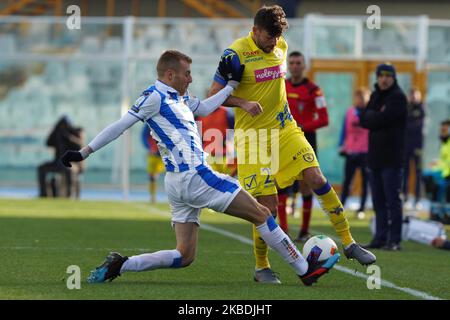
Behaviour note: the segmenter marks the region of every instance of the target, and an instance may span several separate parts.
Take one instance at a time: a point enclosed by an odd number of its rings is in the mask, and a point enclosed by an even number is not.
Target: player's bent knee
[[[193,263],[195,259],[195,257],[185,259],[183,256],[181,265],[180,267],[182,268],[187,267]]]
[[[326,179],[320,171],[314,171],[313,173],[308,175],[305,180],[307,183],[309,188],[313,189],[313,190],[321,188],[327,181]]]
[[[189,266],[195,259],[195,254],[196,256],[195,249],[194,249],[183,247],[179,247],[176,249],[180,252],[181,256],[181,264],[180,266],[181,268]]]
[[[270,216],[271,215],[275,217],[277,216],[278,208],[278,203],[272,203],[268,204],[261,205],[264,209],[265,213],[267,210]]]
[[[318,189],[322,187],[326,184],[327,180],[326,179],[323,175],[319,175],[321,176],[317,176],[314,181],[314,189]]]
[[[255,224],[261,224],[265,222],[272,214],[270,210],[266,207],[262,205],[259,205],[258,208],[258,214],[255,220]]]

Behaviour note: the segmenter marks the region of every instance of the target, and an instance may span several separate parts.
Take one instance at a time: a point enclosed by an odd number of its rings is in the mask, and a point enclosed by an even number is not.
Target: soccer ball
[[[330,238],[324,235],[317,235],[310,238],[305,244],[303,248],[303,255],[306,260],[310,263],[314,263],[325,260],[331,257],[338,249],[336,243]]]

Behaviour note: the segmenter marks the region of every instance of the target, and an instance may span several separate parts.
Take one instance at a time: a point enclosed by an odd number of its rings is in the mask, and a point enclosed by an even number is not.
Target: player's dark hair
[[[166,50],[160,57],[157,63],[157,73],[159,77],[163,77],[165,72],[169,69],[178,70],[180,67],[180,62],[183,60],[189,63],[192,63],[192,59],[188,56],[176,50]]]
[[[268,32],[270,36],[275,37],[279,36],[288,29],[288,24],[285,13],[281,6],[277,5],[271,6],[264,6],[258,10],[254,18],[254,26],[260,27]]]
[[[449,120],[445,120],[441,122],[441,126],[447,125],[445,126],[450,126],[450,118]]]
[[[293,57],[303,57],[304,55],[299,51],[294,51],[290,53],[288,57],[290,58]]]

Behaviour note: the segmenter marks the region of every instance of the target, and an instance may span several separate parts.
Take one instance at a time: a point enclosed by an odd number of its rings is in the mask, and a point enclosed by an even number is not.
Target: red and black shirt
[[[313,82],[306,78],[305,78],[299,83],[293,84],[290,79],[286,79],[286,91],[290,110],[293,117],[305,133],[311,133],[322,127],[328,126],[328,116],[325,98],[320,88]]]

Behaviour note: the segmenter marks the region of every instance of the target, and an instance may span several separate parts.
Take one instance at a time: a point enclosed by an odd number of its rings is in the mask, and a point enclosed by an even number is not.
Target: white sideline
[[[437,297],[421,291],[406,287],[400,287],[391,282],[385,280],[381,280],[381,285],[387,287],[401,291],[412,296],[426,300],[442,300],[442,298]],[[212,226],[212,225],[202,223],[201,228],[236,240],[249,245],[253,245],[253,240],[226,230]],[[365,274],[348,268],[340,265],[336,265],[333,267],[337,270],[359,278],[367,279],[370,277]],[[168,212],[152,207],[150,211],[166,216],[171,216]],[[324,234],[315,230],[310,230],[314,233],[319,234]],[[336,237],[330,236],[332,238],[336,241],[340,241]]]

